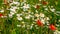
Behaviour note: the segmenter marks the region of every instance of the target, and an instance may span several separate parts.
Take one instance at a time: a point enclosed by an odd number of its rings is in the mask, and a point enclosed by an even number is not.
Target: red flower
[[[54,31],[55,29],[56,31],[56,28],[52,23],[49,27],[50,29]]]
[[[2,14],[0,14],[0,17],[4,15]]]
[[[36,9],[39,9],[41,7],[38,5],[36,5]]]
[[[49,3],[45,1],[42,2],[43,5],[47,5]]]
[[[39,26],[43,26],[43,23],[39,20],[37,20],[37,25]]]

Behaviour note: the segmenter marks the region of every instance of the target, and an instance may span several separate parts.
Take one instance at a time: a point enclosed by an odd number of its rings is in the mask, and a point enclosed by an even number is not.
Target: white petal
[[[23,21],[22,17],[17,17],[17,19],[21,21],[22,19]]]
[[[24,18],[29,19],[30,19],[30,16],[27,16]]]
[[[17,25],[17,27],[21,27],[21,25]]]
[[[45,8],[45,10],[48,10],[48,8]]]
[[[11,14],[9,14],[9,16],[11,19],[13,15]]]
[[[0,12],[4,12],[4,10],[1,10]]]
[[[20,18],[20,14],[16,14],[18,18],[19,16]]]
[[[50,20],[49,17],[46,17],[46,20]]]
[[[54,8],[49,10],[53,11],[51,12],[55,12],[55,9]]]
[[[43,17],[46,16],[42,13],[40,13],[40,17]]]

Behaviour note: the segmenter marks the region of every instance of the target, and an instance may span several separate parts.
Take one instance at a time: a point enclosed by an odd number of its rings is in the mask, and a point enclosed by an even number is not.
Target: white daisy
[[[48,8],[46,8],[44,9],[48,11]]]
[[[21,25],[17,25],[17,27],[21,27]]]
[[[44,25],[45,24],[45,20],[43,19],[41,19],[41,21]]]
[[[39,17],[39,14],[35,14],[35,17]]]
[[[29,4],[24,4],[23,8],[22,6],[23,10],[23,11],[27,11],[30,7]]]
[[[11,19],[13,16],[12,14],[8,14]]]
[[[15,9],[19,9],[19,7],[13,6],[11,6],[11,8],[17,10]]]
[[[20,18],[20,14],[16,14],[18,18],[19,16]]]
[[[19,5],[21,3],[13,1],[13,4],[15,4]]]
[[[54,8],[49,10],[53,11],[51,12],[55,12],[55,9]]]
[[[43,17],[46,16],[42,13],[40,13],[40,17]]]
[[[22,17],[18,17],[16,18],[20,21],[24,19]]]
[[[13,1],[11,4],[10,2],[10,6],[14,4],[18,5],[17,6],[21,3]]]
[[[26,19],[30,19],[30,16],[25,16]]]
[[[17,10],[10,8],[10,12],[11,11],[15,12]]]
[[[49,25],[49,23],[50,22],[46,21],[47,25]]]
[[[46,17],[46,20],[50,20],[49,17]]]
[[[57,30],[53,33],[56,34],[60,34],[60,31]]]
[[[10,14],[14,15],[15,13],[14,12],[10,12]]]
[[[30,8],[29,4],[24,4],[24,6],[22,7],[26,8]]]
[[[0,12],[4,12],[4,10],[0,10]]]

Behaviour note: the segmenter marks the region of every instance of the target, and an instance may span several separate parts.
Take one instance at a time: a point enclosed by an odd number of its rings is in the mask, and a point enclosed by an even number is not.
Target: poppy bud
[[[4,15],[2,14],[0,14],[0,17]]]
[[[56,28],[52,23],[49,27],[50,29],[54,31],[55,29],[56,31]]]
[[[43,5],[47,5],[49,3],[45,1],[42,2]]]
[[[39,26],[43,26],[43,23],[39,20],[37,20],[37,25]]]
[[[36,9],[39,9],[41,7],[38,5],[36,5]]]

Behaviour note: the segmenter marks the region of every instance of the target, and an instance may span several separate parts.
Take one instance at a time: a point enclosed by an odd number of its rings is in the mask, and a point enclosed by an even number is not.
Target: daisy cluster
[[[58,22],[60,23],[60,18],[59,19],[56,17],[60,17],[59,13],[60,14],[58,10],[57,12],[55,6],[50,6],[48,1],[45,0],[42,2],[42,0],[39,0],[39,2],[41,2],[43,3],[40,3],[32,4],[34,3],[30,4],[25,0],[22,2],[14,1],[10,3],[9,4],[9,8],[6,10],[9,10],[8,17],[6,18],[10,17],[8,18],[13,20],[14,19],[13,23],[14,21],[15,23],[13,24],[15,24],[14,28],[16,26],[18,28],[27,28],[23,31],[27,30],[32,29],[35,27],[36,31],[38,29],[39,31],[41,26],[43,28],[41,29],[48,28],[46,29],[50,29],[55,32],[53,33],[55,34],[60,34],[60,32],[57,27],[59,27],[60,25],[58,24],[56,24],[57,21]],[[2,13],[5,11],[3,9],[1,10],[0,11]],[[1,14],[0,14],[1,17],[3,15]],[[56,23],[50,23],[52,22],[54,22]],[[21,1],[23,0],[19,0]]]

